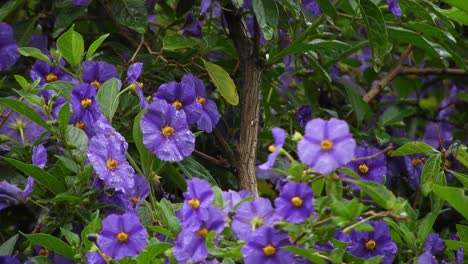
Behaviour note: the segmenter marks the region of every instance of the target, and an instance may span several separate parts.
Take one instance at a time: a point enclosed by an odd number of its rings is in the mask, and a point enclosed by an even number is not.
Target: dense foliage
[[[0,5],[0,169],[0,263],[415,263],[463,263],[468,249],[468,147],[468,52],[467,48],[468,2],[453,0],[253,0],[236,1],[150,0],[6,0]]]

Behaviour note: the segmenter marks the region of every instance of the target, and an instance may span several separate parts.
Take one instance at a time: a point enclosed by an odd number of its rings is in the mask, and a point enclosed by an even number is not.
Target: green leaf
[[[383,126],[387,126],[392,124],[406,117],[413,115],[416,111],[414,107],[406,105],[398,105],[390,107],[379,117],[379,123]]]
[[[287,47],[276,54],[273,54],[268,60],[268,64],[273,64],[281,60],[285,56],[292,54],[303,53],[312,51],[319,52],[329,53],[337,49],[346,49],[351,48],[349,44],[336,40],[331,40],[315,39],[308,43],[292,43]]]
[[[52,63],[48,57],[42,53],[43,52],[38,49],[33,47],[20,47],[18,49],[21,55],[28,57],[32,57],[46,62],[47,64],[52,65]]]
[[[397,27],[388,26],[388,32],[390,40],[397,42],[401,42],[411,44],[422,49],[426,51],[430,57],[440,60],[440,56],[438,52],[434,48],[431,43],[427,39],[416,32],[411,30]]]
[[[19,75],[14,75],[14,77],[17,82],[21,87],[24,90],[29,90],[30,84],[23,76]]]
[[[82,197],[65,193],[60,193],[62,194],[58,194],[57,196],[50,200],[50,202],[54,203],[59,202],[75,203],[79,203],[82,201]]]
[[[28,235],[24,234],[25,237],[29,240],[31,244],[35,245],[39,245],[47,249],[64,256],[72,260],[73,260],[76,253],[71,246],[70,246],[61,240],[55,237],[48,234],[44,234],[41,233],[37,234],[32,234]]]
[[[36,256],[37,257],[33,257],[28,260],[32,261],[32,263],[37,264],[53,264],[49,258],[48,257]]]
[[[464,189],[460,188],[440,186],[438,185],[433,185],[433,192],[438,196],[443,199],[448,203],[455,209],[462,214],[465,219],[468,219],[468,207],[466,206],[468,203],[468,198],[466,195],[465,197]]]
[[[92,57],[97,50],[103,42],[110,34],[109,33],[107,34],[102,35],[91,44],[88,49],[86,53],[86,55],[85,59],[88,60]]]
[[[80,242],[80,239],[78,235],[64,228],[60,227],[60,230],[62,234],[70,245],[78,246]]]
[[[206,69],[211,79],[221,95],[225,98],[228,103],[234,105],[238,105],[239,99],[236,88],[234,82],[227,72],[221,67],[215,64],[211,63],[207,61],[203,61]]]
[[[451,19],[456,21],[462,24],[467,25],[468,25],[468,12],[466,12],[457,8],[453,7],[453,8],[447,10],[443,9],[439,9],[440,12]]]
[[[63,182],[60,181],[53,175],[32,164],[26,164],[20,161],[14,159],[3,157],[6,161],[27,175],[29,175],[35,179],[39,183],[44,186],[56,195],[65,192],[66,188]]]
[[[118,79],[114,77],[103,84],[99,89],[97,93],[96,98],[99,103],[101,110],[108,120],[111,122],[119,104],[118,96],[121,83]]]
[[[71,82],[61,81],[54,81],[56,82],[48,83],[45,88],[47,89],[51,89],[55,90],[58,94],[58,95],[62,96],[68,100],[69,102],[70,100],[70,96],[73,90],[73,88],[77,85]]]
[[[0,256],[9,256],[13,255],[14,248],[15,246],[19,235],[17,234],[16,234],[3,243],[0,247]]]
[[[190,48],[194,47],[197,43],[195,39],[191,38],[175,33],[167,33],[164,38],[163,41],[163,49],[165,50],[172,51],[181,49]]]
[[[448,171],[451,173],[467,188],[468,188],[468,175],[452,171]]]
[[[74,67],[78,66],[81,62],[84,52],[84,42],[83,37],[79,33],[74,31],[74,25],[69,30],[60,36],[57,41],[57,45],[58,51],[62,54],[64,58],[70,65]]]
[[[212,185],[216,186],[217,184],[210,172],[202,165],[194,159],[192,157],[188,157],[181,161],[182,162],[177,163],[178,166],[185,175],[189,178],[194,178],[194,177],[203,179],[208,181]]]
[[[88,249],[88,250],[92,248],[94,243],[88,240],[87,236],[90,234],[98,233],[101,229],[101,221],[98,216],[98,213],[97,213],[95,218],[85,227],[81,233],[81,239],[86,249]]]
[[[457,241],[453,240],[444,240],[445,244],[449,250],[456,250],[460,247],[461,247],[466,251],[468,251],[468,243],[466,242]]]
[[[71,109],[69,103],[65,103],[61,108],[59,112],[57,120],[60,130],[65,133],[66,130],[68,125],[71,113]]]
[[[463,164],[467,169],[468,167],[468,152],[465,150],[461,148],[458,148],[455,156],[456,160]]]
[[[394,194],[390,191],[383,185],[375,182],[350,179],[346,180],[355,184],[361,188],[363,192],[367,194],[380,206],[388,210],[394,210],[398,211],[399,208],[397,200]]]
[[[453,0],[441,0],[451,5],[452,6],[457,8],[466,12],[468,12],[468,3],[467,1]]]
[[[370,117],[372,115],[372,111],[368,104],[363,100],[361,95],[352,87],[345,82],[343,81],[340,83],[342,83],[345,89],[346,95],[347,98],[352,107],[352,108],[355,113],[356,117],[356,121],[359,125],[366,117]]]
[[[222,257],[241,258],[242,256],[241,249],[244,244],[238,244],[237,246],[233,247],[221,248],[217,248],[212,240],[218,235],[214,230],[210,231],[206,237],[205,242],[208,252],[212,255],[216,257]]]
[[[69,145],[75,148],[72,152],[73,154],[81,159],[86,159],[87,152],[88,148],[88,138],[85,132],[82,130],[72,125],[68,125],[66,130],[65,133],[65,140],[68,144]]]
[[[384,62],[384,58],[386,54],[390,51],[391,46],[388,40],[388,34],[384,19],[379,7],[369,0],[360,0],[359,4],[359,8],[363,17],[366,30],[370,43],[372,53],[374,70],[377,72],[379,72]]]
[[[283,249],[290,252],[291,252],[308,260],[312,262],[313,263],[320,264],[324,264],[327,262],[321,258],[313,254],[318,251],[311,249],[307,249],[291,246],[285,246],[281,248]]]
[[[149,263],[153,260],[159,255],[173,246],[172,244],[168,243],[160,242],[162,243],[151,244],[146,247],[138,256],[136,259],[137,259],[138,263],[144,264]]]
[[[11,0],[9,1],[4,3],[0,8],[0,21],[2,21],[10,14],[16,10],[18,10],[21,5],[26,1],[24,0]]]
[[[327,15],[333,18],[335,18],[339,15],[338,14],[335,8],[332,3],[328,0],[317,0],[317,2],[319,6],[321,11]]]
[[[430,193],[432,189],[432,185],[438,182],[438,177],[441,173],[440,169],[441,163],[441,154],[439,153],[437,154],[431,155],[426,161],[422,170],[421,177],[421,190],[424,196],[426,196]]]
[[[423,219],[419,221],[417,233],[418,238],[420,241],[424,241],[431,231],[436,219],[439,214],[439,212],[429,212]]]
[[[278,19],[279,15],[277,4],[274,0],[253,0],[252,4],[254,13],[259,26],[263,33],[265,40],[271,40],[274,34],[277,30]]]
[[[59,35],[65,31],[75,20],[86,13],[85,11],[85,7],[79,6],[67,6],[66,8],[62,8],[57,11],[54,27],[54,32],[52,33],[52,37],[55,38],[59,37]]]
[[[403,145],[394,151],[391,156],[393,157],[398,156],[408,155],[420,153],[432,153],[439,152],[429,145],[423,142],[410,142]]]
[[[141,34],[145,33],[148,25],[147,16],[147,11],[145,5],[145,1],[137,0],[112,0],[112,14],[114,19],[119,23],[126,26],[131,29]]]
[[[0,105],[3,105],[15,111],[28,118],[32,121],[39,125],[47,130],[49,130],[49,126],[46,122],[35,110],[25,103],[24,102],[9,98],[0,98]]]
[[[320,77],[321,78],[325,80],[329,83],[331,83],[331,78],[327,71],[326,70],[322,68],[321,64],[315,57],[311,56],[309,58],[308,56],[309,62],[309,66],[313,69],[315,73],[317,73]]]
[[[458,225],[457,223],[456,227],[458,235],[459,235],[460,241],[464,242],[468,242],[468,226]]]

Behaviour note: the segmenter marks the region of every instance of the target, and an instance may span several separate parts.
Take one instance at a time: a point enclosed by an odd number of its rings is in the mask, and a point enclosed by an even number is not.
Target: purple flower
[[[82,78],[83,82],[92,85],[97,89],[99,89],[103,83],[110,79],[114,77],[118,79],[117,68],[112,65],[102,61],[97,62],[93,61],[87,61],[83,67]]]
[[[99,103],[96,99],[96,89],[92,85],[86,84],[80,84],[75,86],[70,97],[72,112],[70,123],[81,129],[85,131],[90,138],[95,134],[94,125],[99,118],[103,115],[100,109]]]
[[[312,202],[314,195],[311,189],[308,185],[301,183],[288,182],[286,185],[284,185],[279,196],[275,200],[276,214],[278,215],[287,221],[296,224],[304,222],[314,211],[314,207]]]
[[[430,253],[432,255],[437,255],[441,253],[445,250],[445,245],[444,241],[440,238],[439,234],[435,233],[432,233],[428,235],[425,242],[425,251]]]
[[[67,102],[67,100],[63,97],[58,95],[55,91],[51,90],[44,90],[36,94],[39,96],[43,99],[44,103],[44,105],[42,109],[37,108],[39,107],[33,106],[33,108],[46,120],[53,120],[53,121],[57,120],[58,116],[59,113],[61,109]]]
[[[452,125],[446,123],[440,122],[428,122],[425,129],[424,142],[430,145],[434,148],[439,149],[443,146],[446,150],[451,145],[452,141],[452,132],[454,128]],[[439,135],[442,142],[442,146],[440,146],[439,137]]]
[[[134,170],[126,160],[125,154],[126,152],[125,142],[123,142],[117,137],[107,137],[104,135],[98,134],[90,140],[88,152],[88,158],[92,165],[97,176],[104,181],[104,183],[116,189],[124,192],[134,187],[135,182],[134,175]]]
[[[21,262],[16,258],[12,256],[0,256],[0,264],[20,264]]]
[[[148,105],[148,103],[145,98],[143,92],[143,83],[138,81],[139,78],[141,74],[143,68],[143,64],[141,63],[135,63],[131,65],[130,65],[127,72],[127,82],[130,84],[135,84],[135,89],[140,101],[140,109],[145,109]]]
[[[47,83],[54,82],[59,80],[64,81],[77,81],[73,77],[66,73],[58,67],[49,65],[44,61],[40,60],[36,60],[31,69],[30,74],[31,78],[34,80],[40,79],[39,86],[37,87],[44,87]],[[63,65],[65,64],[63,60],[61,64]]]
[[[195,124],[198,120],[201,114],[201,105],[197,102],[196,97],[196,92],[194,83],[192,78],[187,77],[182,79],[182,81],[180,84],[175,81],[163,84],[160,86],[156,94],[156,98],[164,100],[169,104],[172,104],[177,110],[185,113],[187,119],[187,123],[190,125]]]
[[[387,172],[386,160],[384,155],[380,155],[375,158],[371,159],[354,161],[347,164],[346,167],[356,172],[360,176],[362,180],[371,181],[378,183],[383,183]],[[361,146],[358,146],[355,150],[355,157],[359,158],[371,156],[379,152],[380,150],[376,148],[368,147],[366,143]],[[354,192],[360,190],[360,187],[353,184],[350,184]],[[347,175],[341,174],[342,176],[347,177]]]
[[[135,181],[134,187],[129,190],[128,189],[126,194],[130,202],[130,208],[126,208],[131,211],[132,209],[136,214],[138,211],[139,207],[148,196],[150,191],[150,187],[148,182],[145,177],[137,174],[134,177],[134,183]]]
[[[280,219],[274,214],[275,212],[272,207],[270,200],[263,198],[256,198],[249,202],[243,203],[237,207],[236,213],[233,218],[232,227],[232,232],[236,238],[247,242],[253,230],[257,229],[262,226],[271,226]]]
[[[307,165],[313,168],[318,172],[322,174],[327,174],[351,161],[354,155],[354,151],[356,147],[356,143],[349,132],[349,128],[346,122],[344,121],[333,118],[327,121],[319,118],[309,121],[306,126],[304,138],[299,142],[297,147],[300,160]]]
[[[24,203],[31,194],[33,190],[34,183],[34,179],[32,177],[28,177],[24,190],[22,190],[16,186],[11,184],[4,179],[0,184],[0,211],[13,205],[18,205],[16,204]]]
[[[0,59],[1,57],[0,64],[0,72],[7,68],[13,65],[17,61],[20,56],[16,42],[14,38],[14,33],[12,27],[6,23],[2,22],[0,24]]]
[[[202,22],[199,21],[193,14],[194,13],[189,12],[186,16],[185,21],[181,28],[183,30],[183,34],[187,36],[191,36],[200,38],[202,35],[202,30],[201,32],[202,26]]]
[[[188,229],[198,229],[201,220],[206,219],[208,213],[206,209],[211,207],[214,199],[214,193],[209,183],[205,180],[197,178],[192,179],[187,181],[187,191],[183,193],[185,200],[182,209],[178,213],[180,219],[181,219],[183,228]]]
[[[383,264],[388,264],[392,263],[394,258],[397,251],[397,247],[389,234],[389,226],[385,222],[381,221],[377,221],[368,223],[375,229],[372,231],[360,231],[352,230],[350,236],[350,242],[346,249],[352,254],[357,257],[367,259],[380,255],[384,256],[381,262]]]
[[[389,11],[395,16],[399,18],[403,15],[402,14],[400,6],[397,0],[387,0],[387,3]]]
[[[310,105],[306,104],[304,104],[296,111],[295,116],[300,126],[304,128],[308,122],[312,119],[312,109]]]
[[[322,13],[320,7],[317,2],[316,0],[303,0],[304,8],[316,16],[320,16]]]
[[[201,8],[200,6],[201,11],[200,14],[201,16],[205,16],[208,9],[211,5],[212,1],[210,0],[202,0],[201,3]]]
[[[226,191],[228,192],[224,191],[222,192],[223,196],[223,210],[226,214],[232,211],[235,205],[236,205],[245,198],[252,195],[253,194],[248,191],[242,190],[238,192],[231,190]]]
[[[409,184],[410,186],[413,190],[417,189],[420,184],[420,179],[423,167],[424,167],[425,160],[424,156],[420,155],[410,155],[404,157],[405,166],[408,174]]]
[[[88,264],[107,264],[106,260],[101,255],[100,253],[96,252],[90,252],[86,254],[86,259]]]
[[[37,146],[34,146],[33,148],[32,163],[42,169],[44,168],[47,162],[47,158],[48,158],[46,148],[41,144]]]
[[[287,233],[265,226],[254,231],[247,243],[242,249],[242,255],[243,255],[245,264],[250,264],[263,263],[268,264],[295,263],[294,254],[288,251],[281,249],[281,247],[291,245]]]
[[[267,170],[273,168],[276,158],[279,152],[282,148],[284,144],[287,135],[285,131],[283,129],[274,127],[276,128],[271,129],[274,139],[274,144],[269,146],[268,149],[271,153],[268,156],[267,161],[259,166],[259,169],[263,170]]]
[[[74,0],[72,1],[73,5],[78,6],[88,6],[89,4],[92,0]]]
[[[146,230],[139,220],[138,216],[133,213],[128,213],[121,215],[110,215],[105,218],[102,223],[102,229],[97,239],[97,244],[103,253],[112,258],[119,260],[127,256],[136,256],[144,249],[147,244],[147,237],[148,235]]]
[[[10,138],[19,144],[26,145],[32,145],[46,130],[29,119],[7,108],[5,108],[2,114],[8,117],[4,124],[0,129],[0,133]]]
[[[191,74],[187,74],[183,76],[181,84],[184,87],[192,86],[195,88],[196,102],[200,107],[200,116],[196,122],[198,129],[211,133],[212,129],[216,126],[220,118],[219,112],[215,103],[207,97],[203,81],[196,77]]]
[[[32,34],[31,40],[28,44],[27,46],[36,48],[40,50],[44,53],[48,53],[48,36],[43,34]]]
[[[458,247],[456,254],[456,263],[459,264],[463,263],[464,261],[464,251],[463,247],[459,246],[461,247]]]
[[[180,111],[176,111],[176,108],[168,104],[163,100],[154,100],[148,107],[147,112],[144,113],[140,123],[143,135],[143,144],[160,159],[166,161],[179,161],[188,156],[193,152],[195,145],[195,137],[193,133],[189,131],[184,112]]]
[[[187,263],[203,261],[208,255],[208,251],[205,243],[206,237],[210,231],[214,231],[219,235],[224,229],[225,221],[223,212],[219,208],[211,206],[213,207],[206,208],[208,215],[205,219],[202,219],[199,228],[195,229],[182,229],[177,238],[173,251],[175,257],[179,263]]]
[[[431,253],[427,251],[426,250],[423,254],[418,257],[418,263],[425,264],[438,264],[438,262],[432,254],[431,256]]]

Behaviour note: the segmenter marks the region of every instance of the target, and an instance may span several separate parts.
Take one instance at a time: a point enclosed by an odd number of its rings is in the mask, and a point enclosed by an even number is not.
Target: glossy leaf
[[[59,37],[57,41],[57,45],[58,51],[62,54],[64,58],[70,65],[74,67],[78,66],[81,62],[84,52],[84,40],[81,34],[73,30],[75,29],[73,25],[69,30]]]
[[[426,161],[422,170],[421,177],[421,190],[424,196],[426,196],[431,192],[433,184],[437,183],[439,175],[441,175],[440,166],[441,168],[441,154],[439,153],[440,154],[435,154],[430,156]],[[445,176],[442,171],[442,176],[445,177]]]
[[[392,210],[399,209],[395,195],[384,186],[384,185],[377,183],[369,181],[349,179],[347,181],[351,182],[355,184],[361,188],[364,193],[368,195],[380,206],[388,210]]]
[[[10,0],[8,1],[3,3],[0,8],[0,21],[2,21],[10,14],[19,8],[25,1],[26,0]]]
[[[229,104],[236,105],[239,103],[239,99],[236,88],[234,82],[227,72],[221,67],[215,64],[211,63],[205,60],[204,63],[205,67],[211,79],[216,87],[220,93],[226,100]]]
[[[44,128],[48,130],[49,130],[49,126],[46,122],[35,110],[25,103],[11,98],[0,98],[0,105],[3,105],[11,109],[28,118],[32,121]]]
[[[33,47],[20,47],[18,49],[21,55],[28,57],[31,57],[44,61],[50,65],[52,64],[52,63],[49,58],[38,49]]]
[[[0,256],[9,256],[13,255],[14,249],[19,235],[17,234],[7,240],[1,245],[0,246]]]
[[[104,34],[94,41],[89,47],[86,54],[86,58],[84,59],[88,60],[90,59],[101,45],[103,42],[110,34]]]
[[[203,179],[208,181],[212,185],[217,185],[217,184],[213,177],[207,169],[202,165],[194,159],[192,157],[188,157],[181,161],[182,162],[177,163],[178,166],[185,175],[190,179],[195,177]]]
[[[63,241],[55,237],[48,234],[44,234],[41,233],[37,234],[24,235],[30,242],[31,244],[35,245],[39,245],[47,249],[64,256],[72,260],[73,260],[76,253],[71,246],[67,244]]]
[[[156,257],[172,247],[173,245],[169,243],[161,242],[159,243],[151,244],[146,247],[136,258],[137,262],[142,264],[149,263],[156,258]]]
[[[114,19],[121,24],[126,26],[131,29],[141,34],[145,33],[148,26],[147,11],[145,5],[145,1],[135,0],[112,0],[112,14]]]
[[[259,26],[263,33],[264,38],[267,40],[271,40],[274,34],[277,30],[278,18],[279,16],[277,4],[274,0],[252,0],[252,4],[254,13]]]
[[[410,142],[403,145],[394,151],[391,156],[393,157],[398,156],[408,155],[422,153],[430,153],[439,152],[429,145],[423,142]]]
[[[99,103],[102,112],[110,122],[111,122],[119,104],[119,100],[118,96],[121,84],[120,80],[116,78],[112,78],[104,83],[99,89],[97,93],[96,98]]]
[[[465,217],[465,219],[468,219],[468,207],[466,206],[468,203],[468,198],[465,194],[464,189],[460,188],[440,186],[438,185],[433,185],[433,192],[438,196],[443,199],[448,203],[455,209]]]

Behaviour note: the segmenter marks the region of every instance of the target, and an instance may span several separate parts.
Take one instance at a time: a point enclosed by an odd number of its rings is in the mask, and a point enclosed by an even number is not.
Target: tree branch
[[[250,38],[242,18],[236,7],[230,1],[223,10],[223,14],[226,20],[228,26],[230,37],[233,41],[237,51],[239,58],[240,85],[238,86],[240,95],[240,135],[239,142],[236,153],[237,159],[235,166],[235,171],[238,177],[240,188],[251,192],[256,196],[258,196],[255,165],[256,161],[259,123],[259,119],[261,91],[262,68],[258,51],[259,44],[258,29],[258,25],[255,26],[254,41]]]
[[[463,70],[464,69],[456,69],[450,68],[446,69],[442,68],[418,68],[402,67],[399,74],[404,75],[441,75],[445,74],[450,75],[468,75],[468,72]]]

